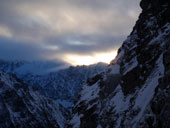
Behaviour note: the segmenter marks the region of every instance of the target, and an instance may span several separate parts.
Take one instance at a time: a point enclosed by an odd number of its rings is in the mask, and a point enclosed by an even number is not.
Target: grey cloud
[[[139,7],[137,7],[140,1],[136,0],[126,0],[122,1],[118,0],[105,0],[107,1],[99,0],[92,0],[94,1],[88,0],[47,0],[49,1],[41,0],[11,0],[5,1],[7,0],[2,0],[0,7],[0,17],[1,15],[0,23],[4,24],[9,27],[13,35],[21,37],[22,36],[29,36],[33,38],[35,36],[39,37],[39,36],[43,37],[55,34],[57,35],[61,33],[61,30],[65,35],[68,31],[78,33],[85,31],[86,35],[87,33],[91,34],[90,31],[98,32],[103,33],[107,32],[116,34],[123,33],[127,34],[129,29],[134,23],[133,15],[138,15],[139,11]],[[69,16],[75,20],[75,23],[71,23],[69,20]],[[48,17],[51,23],[48,23],[46,17]],[[47,16],[45,16],[36,13],[41,13]]]
[[[124,39],[124,36],[120,35],[121,36],[115,36],[108,34],[96,35],[98,34],[92,35],[79,35],[69,34],[71,35],[67,35],[58,37],[50,37],[44,42],[49,42],[45,44],[47,45],[60,47],[59,48],[56,52],[59,54],[63,54],[68,53],[66,54],[72,53],[72,54],[91,55],[98,52],[109,51],[113,50],[117,50],[120,46]]]
[[[113,50],[118,48],[131,30],[135,22],[140,11],[139,6],[139,0],[35,0],[0,0],[0,29],[2,25],[7,28],[11,34],[11,37],[0,37],[0,58],[17,59],[49,59],[53,56],[56,56],[59,60],[62,55],[71,53],[85,55],[92,55],[93,53],[102,52]],[[59,48],[55,50],[48,49],[49,45],[50,46],[55,46]]]

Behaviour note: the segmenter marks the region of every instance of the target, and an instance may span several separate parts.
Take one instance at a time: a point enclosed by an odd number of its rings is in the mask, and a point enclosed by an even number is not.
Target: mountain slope
[[[143,10],[132,32],[119,50],[116,59],[112,61],[106,72],[101,74],[94,77],[85,84],[81,92],[78,100],[75,105],[73,109],[73,115],[68,127],[79,128],[107,128],[169,128],[170,124],[170,101],[169,103],[170,97],[170,65],[170,20],[170,0],[142,0],[140,5]]]
[[[59,67],[56,63],[48,62],[28,62],[16,61],[12,62],[8,61],[2,61],[1,59],[0,65],[0,69],[5,71],[6,72],[14,73],[19,78],[29,85],[30,85],[39,89],[43,95],[52,99],[57,100],[57,102],[61,104],[65,107],[69,109],[72,107],[75,100],[85,80],[86,80],[94,75],[104,71],[107,65],[103,63],[93,64],[95,65],[83,66],[77,66],[75,67],[71,66],[67,68],[58,70],[55,70],[62,67],[60,64]]]
[[[0,127],[3,128],[19,128],[17,127],[24,128],[45,128],[49,127],[54,128],[63,128],[68,117],[68,114],[62,106],[53,101],[46,98],[41,95],[36,91],[26,85],[21,81],[19,80],[14,76],[0,71]]]
[[[31,85],[35,87],[35,85],[39,88],[41,89],[42,93],[46,96],[58,101],[60,103],[67,108],[71,108],[72,107],[74,102],[77,97],[79,92],[81,89],[83,83],[90,77],[91,77],[96,74],[100,73],[104,71],[106,67],[106,64],[100,63],[99,64],[87,66],[84,66],[70,67],[66,69],[60,70],[61,71],[51,73],[37,78],[33,76],[33,80],[31,79],[28,80],[24,78],[23,80]]]

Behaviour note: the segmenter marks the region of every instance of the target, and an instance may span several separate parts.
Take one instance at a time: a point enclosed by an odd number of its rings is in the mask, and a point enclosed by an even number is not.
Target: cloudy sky
[[[74,65],[89,64],[95,63],[100,61],[107,62],[111,61],[116,54],[117,50],[130,32],[131,32],[141,10],[139,6],[140,0],[0,0],[0,59],[13,60],[50,60],[63,61]]]

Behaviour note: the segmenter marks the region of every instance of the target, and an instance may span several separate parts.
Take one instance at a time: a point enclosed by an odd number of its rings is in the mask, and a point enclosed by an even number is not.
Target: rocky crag
[[[170,0],[142,0],[140,4],[142,11],[137,22],[132,31],[119,50],[117,57],[113,60],[105,73],[99,74],[87,81],[86,85],[85,83],[73,110],[73,115],[68,127],[79,128],[149,128],[170,128]]]

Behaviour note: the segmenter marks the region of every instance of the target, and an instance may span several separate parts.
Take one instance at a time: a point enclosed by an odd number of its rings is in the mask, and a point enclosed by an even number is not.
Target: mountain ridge
[[[142,0],[140,4],[141,8],[143,9],[135,26],[134,27],[132,32],[124,42],[118,52],[116,59],[112,61],[108,68],[106,72],[92,78],[91,81],[84,84],[83,88],[79,95],[79,99],[77,101],[73,110],[73,115],[68,127],[79,128],[106,128],[154,128],[168,128],[170,124],[169,117],[170,117],[169,112],[170,104],[166,101],[169,101],[170,91],[169,92],[170,83],[169,64],[170,34],[170,1],[166,0]]]
[[[69,109],[73,106],[73,102],[74,102],[82,86],[82,85],[86,80],[94,75],[104,71],[107,65],[104,63],[99,63],[87,66],[70,66],[70,67],[58,70],[51,70],[58,67],[63,67],[53,62],[40,62],[14,61],[2,61],[1,59],[0,64],[0,69],[5,71],[6,72],[15,74],[18,78],[22,80],[29,85],[40,90],[43,95],[56,101],[61,104],[65,107]]]
[[[56,128],[62,128],[64,127],[69,114],[62,106],[51,100],[41,95],[38,91],[33,89],[14,76],[15,75],[8,74],[2,71],[0,71],[0,127],[3,128],[13,127],[30,128],[40,127],[43,128],[49,127]]]

